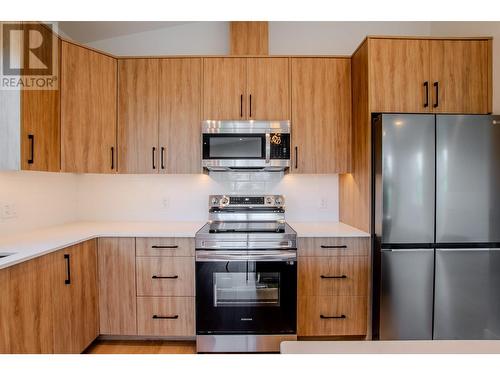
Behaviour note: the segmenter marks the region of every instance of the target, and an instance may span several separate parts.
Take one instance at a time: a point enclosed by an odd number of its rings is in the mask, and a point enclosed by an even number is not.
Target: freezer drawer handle
[[[345,275],[335,276],[321,275],[320,274],[320,278],[325,279],[345,279],[348,277]]]
[[[179,276],[178,275],[170,276],[160,276],[154,275],[153,274],[152,279],[178,279]]]
[[[178,247],[178,245],[152,245],[151,248],[156,249],[177,249]]]
[[[178,319],[179,317],[179,315],[165,316],[160,316],[155,314],[155,315],[152,316],[152,319]]]
[[[320,316],[321,319],[345,319],[346,317],[347,316],[343,314],[339,316],[326,316],[322,314]]]
[[[321,245],[321,248],[328,249],[340,249],[347,248],[347,245]]]

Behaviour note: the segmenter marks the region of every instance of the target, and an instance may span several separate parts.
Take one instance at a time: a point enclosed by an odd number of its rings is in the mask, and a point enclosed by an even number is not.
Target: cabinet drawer
[[[315,237],[302,237],[298,239],[298,256],[331,256],[354,255],[369,255],[370,239],[366,237],[362,238],[350,238],[328,237],[323,238]]]
[[[137,295],[140,296],[194,296],[194,257],[138,257],[136,263]]]
[[[305,296],[299,298],[299,315],[298,336],[338,336],[361,335],[366,335],[367,325],[367,297],[327,297]]]
[[[299,276],[298,287],[299,296],[364,296],[367,294],[368,272],[368,257],[360,256],[352,257],[301,257],[298,263],[298,272]]]
[[[160,257],[167,256],[194,256],[195,252],[195,247],[194,238],[160,238],[136,238],[136,256],[156,256]]]
[[[195,336],[195,304],[194,297],[137,297],[138,335],[147,336]]]

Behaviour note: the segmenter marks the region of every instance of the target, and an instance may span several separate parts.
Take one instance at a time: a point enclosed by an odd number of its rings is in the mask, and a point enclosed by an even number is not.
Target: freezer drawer
[[[436,249],[436,266],[434,339],[500,339],[500,249]]]
[[[483,243],[500,242],[500,116],[468,115],[454,116],[438,115],[436,119],[436,159],[436,243],[459,243],[472,242]]]
[[[432,338],[433,293],[434,263],[434,249],[405,249],[403,250],[381,250],[381,285],[380,308],[380,340],[428,340]]]

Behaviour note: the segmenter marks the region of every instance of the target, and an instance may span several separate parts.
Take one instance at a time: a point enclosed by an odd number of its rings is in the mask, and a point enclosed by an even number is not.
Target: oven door
[[[287,250],[281,251],[268,250],[258,251],[197,251],[196,258],[196,330],[198,335],[207,334],[296,334],[296,302],[297,272],[296,251]]]

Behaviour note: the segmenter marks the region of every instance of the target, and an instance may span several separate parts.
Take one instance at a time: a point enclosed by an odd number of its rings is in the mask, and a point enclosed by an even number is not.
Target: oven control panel
[[[234,195],[210,195],[209,200],[209,208],[250,207],[248,208],[257,207],[275,207],[280,208],[284,207],[285,200],[283,195],[261,195],[257,196],[253,195],[246,196]]]

